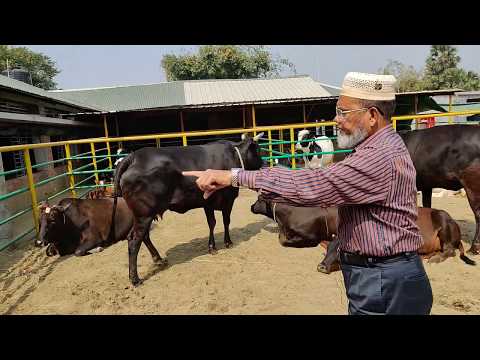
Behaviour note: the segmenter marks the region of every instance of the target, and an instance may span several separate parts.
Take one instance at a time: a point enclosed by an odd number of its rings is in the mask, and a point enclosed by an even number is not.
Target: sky
[[[55,79],[58,88],[71,89],[156,83],[166,81],[165,75],[160,64],[162,56],[170,53],[179,54],[196,51],[197,46],[191,45],[20,45],[49,56],[55,61],[61,72]],[[295,65],[297,73],[309,75],[315,80],[333,85],[340,86],[344,76],[348,71],[374,72],[386,65],[389,59],[397,60],[407,65],[411,65],[418,69],[423,67],[429,52],[430,45],[274,45],[268,47],[273,55],[286,58]],[[467,70],[472,70],[480,73],[480,45],[460,45],[457,52],[461,58],[461,66]]]

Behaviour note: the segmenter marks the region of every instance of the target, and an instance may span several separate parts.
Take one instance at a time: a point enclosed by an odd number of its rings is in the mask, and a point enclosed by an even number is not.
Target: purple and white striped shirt
[[[373,256],[388,256],[407,251],[415,251],[424,244],[416,224],[417,210],[416,172],[407,149],[399,136],[389,124],[358,145],[353,152],[342,161],[334,164],[325,169],[311,169],[293,170],[281,168],[265,168],[255,171],[240,170],[238,174],[238,182],[240,186],[245,186],[258,191],[267,199],[296,206],[313,207],[338,207],[339,218],[338,235],[341,250]]]

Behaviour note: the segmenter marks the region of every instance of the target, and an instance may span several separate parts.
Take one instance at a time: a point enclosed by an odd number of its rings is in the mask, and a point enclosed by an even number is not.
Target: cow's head
[[[50,206],[48,202],[48,200],[47,200],[40,203],[39,208],[40,215],[39,218],[39,225],[40,227],[39,236],[35,241],[35,246],[40,247],[46,245],[45,237],[47,226],[47,216],[50,211]],[[48,208],[49,210],[46,209]]]
[[[271,202],[266,200],[260,195],[259,195],[257,200],[251,207],[251,212],[255,214],[259,214],[264,215],[272,219],[273,219],[273,213],[272,209]]]
[[[334,235],[334,239],[328,243],[327,250],[325,257],[321,263],[317,267],[317,271],[327,274],[340,270],[340,265],[338,252],[339,242],[338,238]]]
[[[299,151],[306,153],[310,152],[309,149],[312,142],[299,142],[301,141],[310,140],[308,139],[315,140],[315,135],[311,134],[309,130],[300,130],[298,134],[298,142],[295,147],[296,150]]]
[[[44,246],[50,244],[54,242],[54,237],[51,235],[57,230],[65,225],[65,213],[64,215],[65,207],[57,205],[50,206],[47,201],[40,205],[40,227],[39,238],[36,242],[36,246]]]
[[[246,134],[242,134],[242,140],[238,146],[241,155],[244,162],[245,170],[256,170],[261,168],[262,164],[262,160],[260,154],[260,148],[258,142],[264,133],[263,132],[253,137],[251,137]]]

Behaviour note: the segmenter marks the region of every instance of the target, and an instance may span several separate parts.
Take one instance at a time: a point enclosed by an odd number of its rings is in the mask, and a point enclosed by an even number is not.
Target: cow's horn
[[[264,132],[261,132],[261,133],[253,137],[254,142],[255,141],[258,141],[264,134]]]

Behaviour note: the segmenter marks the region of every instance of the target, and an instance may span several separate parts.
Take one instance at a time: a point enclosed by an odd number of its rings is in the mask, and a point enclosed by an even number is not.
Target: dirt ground
[[[223,243],[223,225],[220,212],[216,212],[217,220],[216,235],[218,254],[213,256],[207,253],[208,229],[202,208],[193,210],[184,215],[167,212],[161,222],[151,231],[151,238],[160,253],[168,258],[169,266],[161,271],[153,264],[146,248],[142,246],[139,256],[139,275],[145,282],[139,288],[131,288],[128,279],[127,241],[122,241],[99,253],[83,257],[47,258],[44,249],[33,248],[30,244],[0,253],[0,314],[347,314],[347,304],[342,276],[340,272],[329,275],[318,273],[316,267],[325,252],[322,248],[297,249],[280,247],[275,224],[270,219],[250,213],[250,205],[255,201],[256,193],[244,189],[236,201],[232,214],[231,237],[235,247],[225,250]],[[457,256],[439,264],[425,264],[434,292],[433,314],[480,314],[480,266],[467,266]],[[464,196],[433,198],[433,207],[445,209],[460,223],[464,240],[472,241],[474,233],[474,217]],[[479,263],[480,256],[472,257]]]

